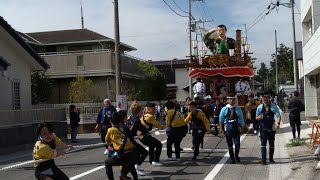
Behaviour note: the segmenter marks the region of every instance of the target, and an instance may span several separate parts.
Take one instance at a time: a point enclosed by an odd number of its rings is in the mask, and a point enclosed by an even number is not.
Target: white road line
[[[78,179],[91,173],[99,170],[105,168],[105,166],[99,166],[95,168],[80,174],[72,177],[69,179],[72,180]]]
[[[34,161],[32,160],[28,161],[27,161],[17,164],[16,164],[9,166],[1,168],[0,171],[1,171],[13,168],[21,166],[32,163]]]
[[[204,180],[213,180],[215,177],[219,172],[225,163],[226,163],[230,156],[229,157],[229,152],[227,152],[224,156],[215,166],[211,171],[206,177]],[[243,134],[240,138],[240,142],[245,138],[247,134]]]
[[[82,173],[78,175],[71,177],[70,180],[75,180],[87,175],[94,172],[99,170],[105,167],[106,166],[99,166],[95,168],[88,171]],[[167,142],[167,140],[165,140],[161,142],[163,144]],[[144,149],[148,150],[150,148],[147,147]]]

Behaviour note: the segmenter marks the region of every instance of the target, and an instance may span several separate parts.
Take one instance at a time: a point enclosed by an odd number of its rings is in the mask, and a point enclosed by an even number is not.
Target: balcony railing
[[[110,52],[114,52],[114,50],[112,49],[96,49],[92,50],[85,50],[73,51],[69,51],[53,52],[39,53],[40,56],[53,56],[62,55],[79,54],[84,54],[95,53]],[[121,53],[121,55],[141,61],[145,61],[146,60],[130,55],[125,53]]]

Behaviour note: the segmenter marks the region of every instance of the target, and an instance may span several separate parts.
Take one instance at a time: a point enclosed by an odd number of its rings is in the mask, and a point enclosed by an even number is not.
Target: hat
[[[147,102],[145,106],[148,107],[155,107],[155,103]]]
[[[227,96],[227,99],[236,99],[236,96],[232,94],[231,94]]]
[[[265,92],[261,94],[263,97],[269,97],[273,94],[269,92]]]

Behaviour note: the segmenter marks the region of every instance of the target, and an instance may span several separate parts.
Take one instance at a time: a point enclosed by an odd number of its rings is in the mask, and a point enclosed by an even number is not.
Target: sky
[[[175,58],[182,59],[189,55],[188,18],[178,16],[165,4],[163,0],[119,0],[120,32],[120,41],[138,49],[128,54],[147,60],[171,60]],[[81,28],[80,12],[80,0],[0,0],[0,15],[16,30],[25,33],[47,31],[73,29],[77,29]],[[228,28],[228,32],[227,36],[235,38],[235,30],[238,29],[244,30],[244,23],[249,27],[260,14],[265,14],[269,4],[277,0],[214,0],[192,1],[192,15],[197,20],[214,20],[204,24],[206,29],[214,28],[220,24],[225,24]],[[253,57],[257,58],[254,66],[259,67],[261,62],[265,62],[268,67],[271,59],[271,54],[275,52],[275,42],[274,31],[277,30],[278,36],[278,44],[282,43],[289,47],[293,46],[292,33],[292,25],[291,8],[281,6],[273,10],[247,31],[248,41]],[[113,0],[82,0],[83,7],[85,28],[92,30],[111,38],[114,38],[114,23]],[[188,11],[188,0],[165,0],[178,14],[185,16],[188,15],[182,11]],[[301,40],[300,0],[296,0],[295,16],[297,41]],[[291,0],[281,0],[280,3],[286,3]]]

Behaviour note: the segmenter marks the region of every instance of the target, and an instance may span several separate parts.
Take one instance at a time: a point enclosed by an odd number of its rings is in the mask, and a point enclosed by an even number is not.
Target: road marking
[[[155,131],[155,135],[161,135],[166,134],[166,132]]]
[[[9,166],[1,168],[0,171],[1,171],[13,168],[21,166],[35,162],[32,160],[29,161],[27,161],[17,164],[16,164]]]
[[[72,177],[71,176],[70,180],[74,180],[82,177],[87,175],[91,173],[99,170],[105,168],[105,166],[99,166],[95,168],[80,174]]]
[[[70,180],[75,180],[87,175],[99,170],[105,167],[106,166],[99,166],[95,168],[80,174],[72,177],[71,176]],[[160,143],[163,144],[167,142],[167,140],[165,140]],[[147,150],[150,148],[146,147],[145,149]]]
[[[211,152],[220,153],[224,153],[228,151],[228,149],[201,149],[200,147],[199,151],[202,152]],[[195,151],[191,148],[183,148],[183,149],[182,153],[186,151],[193,151],[191,152]],[[168,149],[166,148],[162,148],[163,151]],[[173,152],[175,149],[176,148],[172,148]]]
[[[219,161],[211,171],[206,177],[204,180],[213,180],[215,177],[219,172],[222,168],[225,163],[226,163],[230,156],[229,157],[229,152],[226,152],[226,153],[223,158]],[[243,134],[240,138],[240,142],[246,137],[247,133],[245,134]]]

